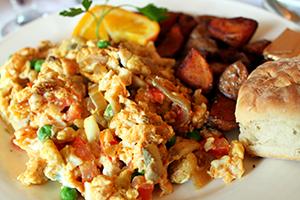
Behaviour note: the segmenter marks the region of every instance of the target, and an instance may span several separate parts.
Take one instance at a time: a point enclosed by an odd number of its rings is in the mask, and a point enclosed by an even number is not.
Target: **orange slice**
[[[115,8],[111,6],[98,5],[93,7],[90,11],[99,19],[105,13],[109,10],[111,10],[104,18],[99,28],[99,39],[103,39],[108,40],[110,37],[114,42],[127,41],[131,41],[136,42],[143,45],[152,40],[155,40],[160,30],[158,22],[153,21],[142,15],[135,13],[119,8]],[[75,28],[73,32],[73,36],[79,36],[89,40],[93,39],[97,39],[96,32],[96,22],[94,18],[90,13],[86,13],[81,19]]]

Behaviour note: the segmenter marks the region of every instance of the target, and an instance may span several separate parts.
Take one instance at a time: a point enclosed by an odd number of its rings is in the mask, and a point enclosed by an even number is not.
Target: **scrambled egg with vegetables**
[[[208,115],[206,101],[200,90],[193,91],[182,84],[174,75],[173,70],[175,63],[173,59],[161,58],[152,43],[142,46],[127,42],[98,47],[96,42],[73,38],[56,45],[49,42],[42,42],[38,48],[24,48],[13,54],[0,70],[0,110],[1,118],[14,129],[14,143],[27,152],[29,158],[24,172],[18,176],[18,180],[25,185],[42,184],[50,180],[59,182],[63,185],[61,196],[75,199],[78,191],[86,200],[107,199],[137,199],[150,200],[156,184],[161,191],[161,195],[173,192],[173,184],[182,184],[191,179],[198,187],[202,186],[212,178],[223,178],[226,183],[241,177],[244,172],[243,164],[244,152],[242,145],[235,141],[230,144],[221,133],[206,126]]]

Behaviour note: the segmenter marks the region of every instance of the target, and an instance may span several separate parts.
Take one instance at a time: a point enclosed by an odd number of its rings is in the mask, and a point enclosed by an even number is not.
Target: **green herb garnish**
[[[78,15],[84,12],[84,10],[80,8],[70,8],[69,10],[65,10],[59,13],[60,15],[64,16],[73,17]]]
[[[42,142],[46,141],[46,140],[51,138],[52,134],[52,125],[45,125],[41,127],[38,131],[37,135],[39,140]]]
[[[81,4],[82,5],[84,9],[80,8],[69,8],[69,10],[64,10],[59,13],[60,15],[68,17],[72,17],[76,16],[85,12],[88,12],[89,9],[92,4],[92,1],[90,0],[83,0]]]
[[[144,15],[150,19],[154,21],[160,22],[161,21],[167,18],[167,14],[168,10],[165,8],[157,7],[152,3],[145,6],[146,7],[138,8],[137,6],[137,10]]]
[[[92,4],[92,0],[83,0],[82,3],[82,4],[86,11],[88,11]]]
[[[192,139],[198,141],[202,140],[202,136],[198,133],[200,132],[194,131],[190,131],[192,132],[188,132],[186,136],[190,139]]]
[[[78,195],[77,192],[77,190],[73,188],[65,187],[65,186],[61,188],[60,195],[61,200],[76,200]]]

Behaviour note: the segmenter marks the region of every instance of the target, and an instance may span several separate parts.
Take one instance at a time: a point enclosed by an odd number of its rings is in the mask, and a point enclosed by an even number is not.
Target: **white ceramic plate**
[[[215,180],[210,183],[201,189],[197,189],[190,183],[175,187],[175,192],[168,196],[161,198],[164,200],[192,200],[196,199],[207,200],[251,200],[255,199],[274,200],[295,200],[300,198],[300,189],[299,185],[300,175],[300,162],[287,161],[271,159],[248,159],[246,163],[247,172],[243,178],[226,186],[221,180]],[[180,0],[150,0],[155,4],[167,7],[171,10],[182,11],[194,14],[206,14],[232,17],[237,16],[243,16],[256,19],[259,23],[259,28],[253,39],[265,38],[272,39],[278,35],[287,27],[297,29],[295,25],[261,9],[237,2],[226,0],[188,0],[184,1]],[[10,136],[5,130],[3,124],[0,125],[0,199],[11,200],[59,200],[59,185],[55,183],[51,183],[41,186],[25,187],[20,185],[16,180],[17,175],[24,171],[26,158],[23,153],[15,150],[10,144]],[[28,25],[16,32],[4,38],[0,44],[0,63],[3,63],[11,53],[20,48],[27,46],[33,46],[37,45],[39,41],[46,39],[56,41],[69,37],[76,20],[69,18],[64,18],[57,15],[53,15],[38,20]],[[130,3],[136,5],[144,5],[150,1],[131,0]],[[112,3],[123,4],[126,0],[112,1]]]

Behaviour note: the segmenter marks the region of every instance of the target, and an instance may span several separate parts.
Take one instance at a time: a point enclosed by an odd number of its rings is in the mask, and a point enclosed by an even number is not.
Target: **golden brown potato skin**
[[[170,30],[177,22],[178,20],[179,15],[180,17],[180,13],[172,12],[168,12],[167,14],[167,18],[159,23],[160,27],[160,32],[157,40],[158,44],[166,35]]]
[[[221,94],[218,94],[210,109],[209,124],[213,127],[218,129],[222,131],[229,131],[234,129],[237,128],[237,125],[235,117],[235,109],[236,103],[235,101],[228,98]]]
[[[261,55],[262,57],[264,49],[271,43],[271,41],[264,39],[256,41],[255,41],[248,44],[243,47],[245,48],[243,48],[246,53],[248,53],[256,55]]]
[[[220,62],[213,62],[209,63],[209,64],[213,74],[215,77],[219,77],[225,70],[228,66],[228,64]]]
[[[179,51],[183,44],[184,40],[184,38],[179,25],[175,24],[177,25],[174,25],[166,35],[166,36],[162,41],[157,47],[157,50],[160,56],[165,57],[172,57]]]
[[[204,92],[208,92],[212,87],[213,83],[213,76],[210,68],[208,64],[202,55],[196,50],[192,48],[184,59],[180,66],[178,68],[176,74],[177,72],[177,77],[191,87],[196,89],[201,88]]]
[[[197,50],[205,57],[216,54],[218,51],[218,49],[216,41],[209,37],[209,34],[207,29],[207,25],[203,23],[199,24],[198,24],[191,33],[186,45],[185,44],[184,54],[188,52],[191,48],[195,48]]]
[[[181,13],[180,17],[179,15],[178,23],[180,27],[182,33],[185,39],[186,41],[187,39],[194,28],[197,24],[197,23],[193,16],[187,14]]]
[[[244,45],[251,39],[257,28],[258,24],[255,20],[242,17],[239,17],[235,18],[216,18],[211,20],[209,24],[208,29],[210,33],[213,37],[222,41],[233,47],[240,47]]]

